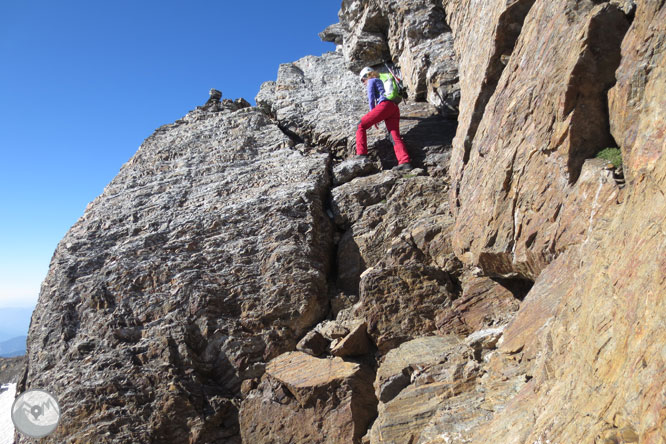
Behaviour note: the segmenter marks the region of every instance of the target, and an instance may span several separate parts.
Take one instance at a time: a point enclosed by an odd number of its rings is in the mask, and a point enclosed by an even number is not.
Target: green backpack
[[[385,93],[385,97],[390,100],[396,103],[400,103],[402,101],[401,86],[392,73],[380,73],[379,76],[380,80],[383,82]]]

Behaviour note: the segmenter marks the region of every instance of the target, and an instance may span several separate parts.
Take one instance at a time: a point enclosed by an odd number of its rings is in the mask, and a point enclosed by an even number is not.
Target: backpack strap
[[[391,75],[395,78],[397,82],[402,83],[402,79],[396,75],[386,62],[383,63]]]

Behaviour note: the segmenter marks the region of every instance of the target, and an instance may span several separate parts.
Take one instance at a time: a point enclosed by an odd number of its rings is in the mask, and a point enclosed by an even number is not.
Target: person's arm
[[[370,110],[373,110],[377,99],[375,91],[374,82],[375,80],[376,79],[372,78],[367,81],[367,93],[369,106]]]
[[[370,110],[374,108],[381,97],[385,96],[385,91],[383,86],[383,82],[378,78],[370,78],[367,83],[368,99]]]

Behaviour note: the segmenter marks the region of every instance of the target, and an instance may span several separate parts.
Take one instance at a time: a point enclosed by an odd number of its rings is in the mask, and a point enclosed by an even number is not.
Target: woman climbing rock
[[[367,129],[384,121],[387,129],[393,138],[395,155],[398,161],[398,166],[394,168],[401,170],[411,170],[410,159],[400,135],[399,125],[400,121],[400,111],[397,103],[387,98],[384,86],[378,72],[369,67],[365,67],[360,73],[361,80],[366,86],[370,111],[362,117],[357,129],[356,136],[356,150],[357,156],[367,156]]]

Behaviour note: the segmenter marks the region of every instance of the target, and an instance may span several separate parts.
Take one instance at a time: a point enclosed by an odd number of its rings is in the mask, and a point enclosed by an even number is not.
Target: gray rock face
[[[298,142],[303,141],[309,148],[326,149],[339,161],[355,155],[355,133],[360,118],[369,111],[365,91],[357,76],[350,72],[345,65],[343,56],[338,53],[327,53],[320,57],[308,56],[296,62],[279,66],[277,81],[265,82],[256,98],[257,104],[275,119],[279,126]],[[430,158],[449,151],[455,132],[456,122],[442,118],[434,105],[423,102],[406,101],[400,104],[401,116],[401,133],[414,166],[426,166],[429,162],[433,170],[442,167]],[[397,164],[390,135],[382,126],[368,130],[368,142],[371,161],[379,162],[385,170]],[[340,184],[347,177],[338,179]]]
[[[332,194],[332,210],[336,224],[342,227],[347,227],[356,222],[361,216],[365,208],[379,202],[385,198],[399,177],[399,173],[391,171],[388,171],[366,177],[358,178],[348,183],[333,189]]]
[[[277,120],[282,128],[308,144],[328,148],[340,157],[353,150],[356,127],[361,116],[368,111],[368,107],[363,85],[356,76],[346,68],[343,56],[338,53],[327,53],[320,57],[309,56],[292,63],[280,65],[276,81],[267,82],[263,84],[256,98],[257,105],[263,108]]]
[[[392,62],[400,66],[405,84],[409,91],[410,98],[420,101],[427,100],[446,115],[456,115],[460,98],[460,89],[458,83],[458,63],[453,44],[453,39],[441,2],[433,0],[423,0],[404,2],[393,0],[343,1],[339,15],[343,35],[338,27],[326,29],[322,36],[326,41],[334,41],[341,46],[346,62],[352,71],[358,72],[365,66],[381,65],[386,62]]]
[[[327,278],[332,230],[322,204],[328,189],[327,154],[303,155],[267,116],[255,108],[236,108],[228,104],[222,112],[194,111],[175,123],[156,130],[58,245],[31,325],[26,388],[47,387],[58,395],[63,414],[59,428],[45,442],[217,442],[239,442],[237,419],[238,397],[241,380],[262,376],[265,362],[285,351],[293,350],[299,337],[326,313]]]
[[[366,176],[378,172],[377,166],[366,157],[360,157],[347,160],[337,165],[333,169],[333,184],[336,186],[346,183],[359,176]]]

